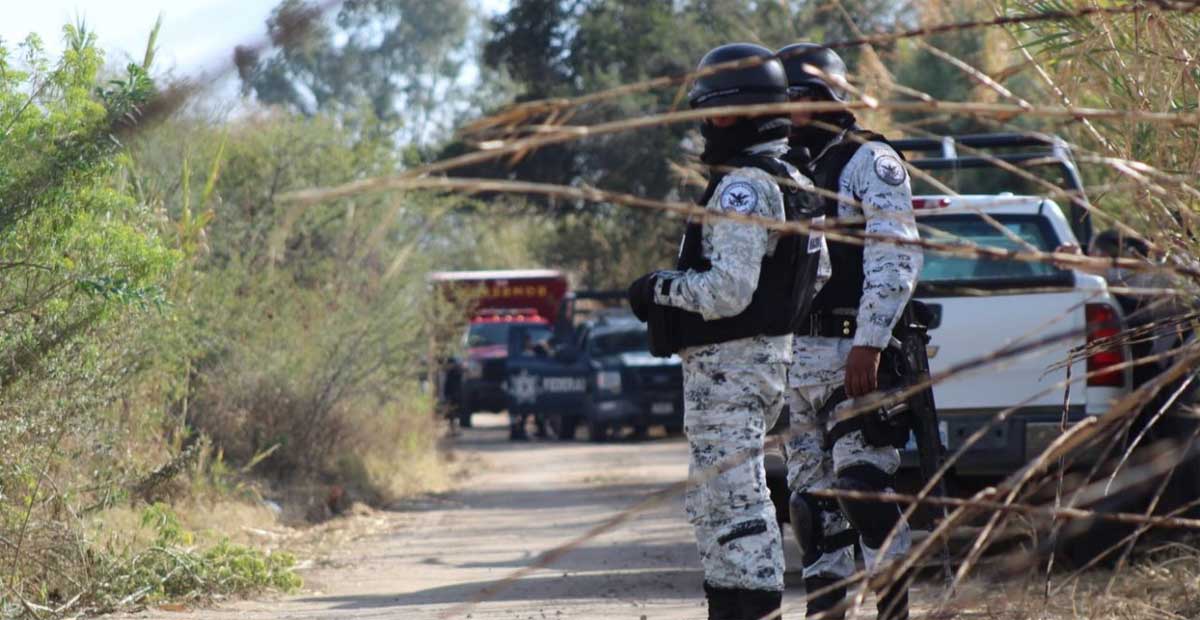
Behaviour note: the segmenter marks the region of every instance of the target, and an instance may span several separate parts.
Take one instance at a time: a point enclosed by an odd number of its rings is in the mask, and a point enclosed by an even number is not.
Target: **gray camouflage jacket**
[[[780,234],[755,224],[714,217],[703,224],[702,252],[712,265],[709,271],[660,271],[657,278],[670,281],[664,294],[662,286],[655,286],[655,302],[700,314],[706,321],[736,316],[748,307],[757,286],[763,258],[774,252]],[[708,210],[764,217],[779,221],[785,221],[783,194],[771,175],[757,168],[747,167],[733,170],[723,178],[706,206]],[[718,344],[685,349],[679,354],[687,361],[761,363],[790,362],[792,336],[785,335],[772,337],[758,336]],[[780,157],[787,151],[786,139],[754,146],[748,152]],[[798,183],[811,186],[811,181],[796,171],[792,176]]]
[[[851,198],[852,202],[840,202],[837,217],[865,221],[866,233],[906,240],[919,240],[912,204],[912,194],[909,176],[896,152],[888,145],[878,142],[868,142],[859,148],[843,169],[839,179],[839,195]],[[892,331],[913,292],[923,261],[923,252],[918,246],[903,246],[876,240],[866,240],[864,250],[864,272],[863,293],[858,310],[854,345],[884,348],[889,344]]]

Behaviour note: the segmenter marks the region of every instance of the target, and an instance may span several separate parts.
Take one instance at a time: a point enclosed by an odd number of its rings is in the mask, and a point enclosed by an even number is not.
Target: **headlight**
[[[467,361],[465,365],[465,377],[469,379],[480,379],[483,373],[482,364],[479,360],[472,359]]]
[[[621,393],[621,375],[619,371],[600,371],[596,373],[596,383],[598,391],[605,391],[615,393]]]

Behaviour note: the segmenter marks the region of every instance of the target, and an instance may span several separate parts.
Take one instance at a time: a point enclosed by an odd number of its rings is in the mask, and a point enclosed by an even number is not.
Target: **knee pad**
[[[781,618],[781,611],[783,590],[776,590],[746,589],[741,591],[741,619]]]
[[[807,493],[796,492],[791,495],[789,504],[790,524],[797,541],[803,553],[802,563],[806,566],[810,566],[819,560],[823,554],[854,544],[853,530],[847,530],[829,535],[825,532],[827,516],[831,513],[837,514],[840,510],[836,501],[829,499],[815,497]]]
[[[891,529],[899,522],[901,514],[897,504],[868,500],[857,500],[839,497],[838,502],[853,528],[857,530],[866,544],[873,548],[877,548],[883,543]],[[841,490],[874,493],[882,492],[894,486],[893,476],[871,465],[854,465],[838,473],[836,487]]]

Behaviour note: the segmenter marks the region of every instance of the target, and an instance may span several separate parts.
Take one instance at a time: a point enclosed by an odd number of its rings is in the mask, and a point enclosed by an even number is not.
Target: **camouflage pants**
[[[766,481],[763,460],[763,443],[766,430],[774,424],[782,408],[787,368],[783,363],[738,366],[684,361],[685,430],[690,450],[689,474],[690,482],[685,498],[685,508],[690,522],[694,527],[706,581],[717,587],[782,591],[784,574],[782,540]]]
[[[855,465],[870,465],[889,474],[894,474],[900,465],[899,451],[890,446],[880,447],[867,445],[860,430],[839,438],[830,451],[823,450],[823,437],[829,426],[828,420],[818,419],[817,413],[835,389],[844,383],[845,363],[852,345],[852,340],[820,337],[797,337],[794,342],[793,361],[788,374],[791,435],[785,444],[789,487],[794,492],[827,489],[834,486],[837,473]],[[822,576],[841,578],[851,575],[855,569],[852,546],[824,553],[815,563],[804,567],[804,577]],[[873,570],[880,561],[888,562],[906,555],[911,545],[908,523],[901,523],[901,530],[880,559],[879,552],[860,541],[868,570]],[[841,512],[823,514],[823,532],[828,536],[850,528]],[[850,400],[834,409],[851,406]]]

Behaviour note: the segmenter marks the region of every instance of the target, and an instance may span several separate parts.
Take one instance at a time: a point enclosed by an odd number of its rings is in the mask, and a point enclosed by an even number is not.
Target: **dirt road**
[[[662,487],[686,476],[686,446],[680,438],[601,444],[551,442],[509,443],[499,416],[478,416],[477,428],[464,431],[457,448],[467,458],[477,457],[483,468],[448,498],[420,503],[389,515],[386,534],[351,543],[335,551],[324,565],[304,571],[305,590],[295,596],[274,600],[246,601],[186,614],[157,612],[139,617],[232,619],[301,618],[439,618],[535,560],[540,554],[577,536]],[[698,558],[689,525],[684,520],[680,497],[666,502],[507,587],[490,594],[486,601],[453,618],[620,618],[660,620],[705,617]],[[802,589],[798,572],[788,575],[790,616],[802,617]],[[799,566],[799,549],[788,539],[788,565]]]
[[[575,538],[660,489],[686,477],[686,446],[681,438],[599,444],[549,441],[511,443],[500,416],[477,416],[479,428],[466,430],[457,442],[457,453],[475,472],[460,489],[443,498],[428,499],[392,510],[331,522],[333,540],[351,539],[319,555],[326,558],[303,570],[304,590],[296,595],[228,603],[211,609],[176,612],[153,610],[121,618],[165,620],[370,619],[424,619],[449,618],[555,620],[569,618],[613,618],[667,620],[706,618],[698,557],[677,496],[510,584],[504,578],[535,562],[541,554]],[[1142,615],[1146,593],[1158,587],[1163,600],[1195,600],[1168,590],[1188,581],[1165,571],[1157,587],[1135,578],[1123,598],[1100,594],[1108,587],[1104,573],[1083,582],[1078,596],[1043,597],[1044,578],[1034,571],[1028,582],[1003,584],[988,579],[967,581],[958,591],[956,617],[1121,618],[1184,616],[1177,614]],[[783,617],[796,620],[804,616],[803,587],[799,572],[799,550],[789,535],[785,536],[788,568]],[[919,581],[913,593],[914,617],[921,617],[941,591],[934,581]],[[873,596],[854,618],[867,620],[875,617]]]

